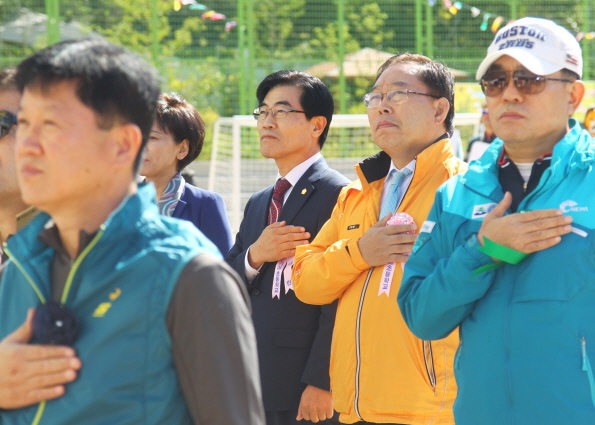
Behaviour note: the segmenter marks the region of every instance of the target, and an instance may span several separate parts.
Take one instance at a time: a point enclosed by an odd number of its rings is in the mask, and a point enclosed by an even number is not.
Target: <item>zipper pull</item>
[[[583,362],[582,363],[582,371],[586,371],[588,370],[586,360],[587,359],[586,354],[586,341],[584,337],[581,337],[581,341],[582,357]]]
[[[527,189],[528,183],[528,182],[524,182],[523,187],[524,192],[525,194]]]

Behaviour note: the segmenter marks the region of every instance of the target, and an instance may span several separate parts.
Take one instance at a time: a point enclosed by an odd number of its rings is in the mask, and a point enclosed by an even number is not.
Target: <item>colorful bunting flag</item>
[[[225,26],[225,31],[229,31],[238,25],[236,21],[227,21],[227,18],[224,14],[216,12],[217,11],[211,9],[204,5],[199,3],[195,0],[173,0],[173,7],[176,12],[181,10],[183,6],[189,6],[188,9],[191,10],[207,11],[201,15],[201,19],[205,20],[209,19],[213,21],[226,21]]]
[[[491,30],[494,34],[495,33],[497,32],[504,19],[503,17],[499,16],[494,20],[493,24],[492,22]]]
[[[485,13],[483,19],[482,24],[481,22],[480,29],[482,31],[487,31],[488,21],[491,16],[491,14],[489,13]]]
[[[487,31],[489,24],[489,20],[493,15],[490,13],[483,11],[476,7],[465,4],[459,1],[453,2],[450,0],[443,0],[444,7],[453,15],[455,15],[462,9],[468,9],[470,12],[473,18],[475,18],[483,14],[483,18],[480,27],[480,31]],[[583,39],[590,40],[595,40],[595,31],[585,32],[579,30],[578,24],[568,17],[567,21],[571,24],[572,29],[576,34],[576,39],[579,41]],[[495,33],[504,26],[511,24],[515,20],[510,20],[501,16],[497,16],[490,27],[491,31]],[[434,6],[436,0],[428,0],[429,6]]]

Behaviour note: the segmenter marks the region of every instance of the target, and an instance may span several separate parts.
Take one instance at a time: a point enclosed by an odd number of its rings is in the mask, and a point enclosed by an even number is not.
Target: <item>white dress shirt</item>
[[[307,170],[318,160],[323,157],[321,153],[317,151],[317,153],[295,167],[283,177],[292,185],[284,194],[283,205],[286,201],[293,188]],[[245,275],[249,282],[251,282],[259,272],[260,269],[255,269],[251,267],[248,260],[249,248],[247,251],[245,258]],[[282,177],[278,171],[277,176],[275,181]]]

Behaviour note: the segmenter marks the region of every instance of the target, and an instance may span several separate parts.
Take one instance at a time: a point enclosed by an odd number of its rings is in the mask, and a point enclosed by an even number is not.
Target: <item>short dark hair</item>
[[[75,81],[77,85],[76,93],[79,100],[96,113],[98,127],[109,130],[115,123],[132,123],[140,128],[142,135],[142,143],[134,164],[134,172],[138,170],[142,153],[147,142],[155,115],[159,93],[159,82],[156,70],[139,57],[125,49],[103,40],[87,39],[76,41],[64,41],[40,50],[22,61],[17,68],[17,86],[22,93],[26,87],[37,86],[42,90],[46,90],[54,84],[64,81]]]
[[[259,85],[256,92],[257,99],[260,105],[263,103],[264,99],[270,90],[278,86],[288,86],[297,87],[301,89],[300,103],[307,119],[309,120],[316,116],[324,116],[327,121],[326,125],[319,139],[320,148],[322,148],[326,140],[334,111],[334,103],[332,95],[327,86],[318,78],[300,71],[292,70],[281,70],[267,76]]]
[[[173,138],[175,143],[180,144],[183,140],[187,139],[189,144],[189,151],[185,158],[178,160],[176,167],[178,172],[182,170],[199,156],[203,146],[205,135],[205,124],[197,110],[192,105],[175,93],[164,93],[159,96],[157,104],[157,109],[156,122],[161,130],[170,134]]]
[[[8,67],[0,70],[0,91],[8,90],[12,90],[17,91],[18,89],[16,78],[16,68],[12,67]]]
[[[575,80],[580,80],[580,79],[579,75],[575,72],[565,68],[564,67],[561,71],[562,74],[565,78]]]
[[[455,111],[454,96],[454,76],[447,66],[441,63],[419,54],[414,54],[407,52],[403,52],[390,58],[378,69],[376,80],[390,67],[399,63],[412,63],[419,66],[417,74],[418,79],[427,86],[430,94],[440,97],[444,97],[450,103],[450,109],[444,121],[444,124],[447,131],[451,131],[455,128],[453,124]]]

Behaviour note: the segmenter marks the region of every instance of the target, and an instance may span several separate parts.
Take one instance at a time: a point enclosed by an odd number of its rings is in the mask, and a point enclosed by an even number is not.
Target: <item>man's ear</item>
[[[436,124],[442,124],[446,118],[451,107],[449,102],[446,98],[442,97],[435,100],[435,117],[434,119]]]
[[[129,123],[117,125],[112,128],[115,147],[115,163],[122,165],[126,165],[133,164],[141,147],[142,139],[142,133],[139,127],[136,124]]]
[[[188,155],[189,151],[189,141],[188,139],[184,139],[178,146],[179,149],[177,154],[176,157],[179,161],[183,159]]]
[[[582,80],[578,80],[571,84],[572,86],[570,90],[570,94],[568,104],[568,116],[571,116],[578,108],[581,103],[585,93],[585,86]]]
[[[327,119],[323,116],[314,116],[311,120],[312,125],[313,123],[312,132],[312,136],[315,137],[320,137],[325,128],[327,123]]]

